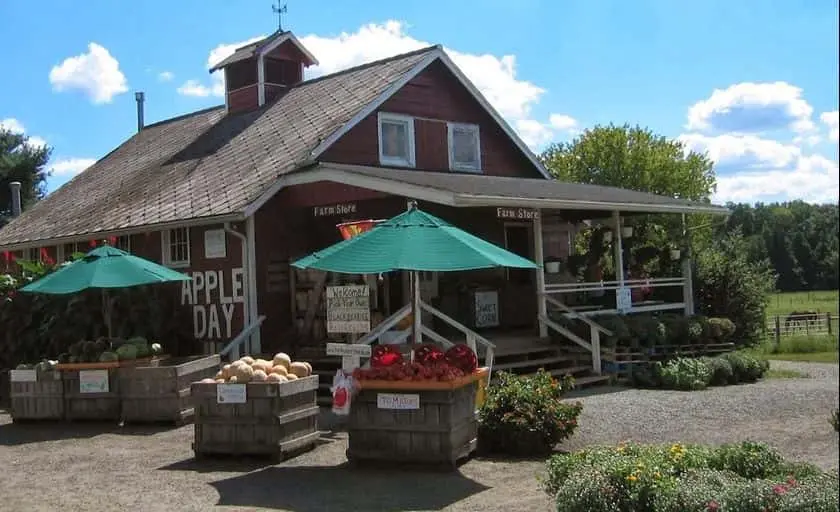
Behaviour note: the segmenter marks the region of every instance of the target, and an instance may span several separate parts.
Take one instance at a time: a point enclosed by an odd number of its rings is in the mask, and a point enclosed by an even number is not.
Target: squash
[[[290,364],[289,373],[297,376],[298,378],[307,377],[309,373],[309,370],[306,365],[300,362],[294,362]]]
[[[254,358],[253,358],[249,356],[242,356],[239,361],[241,361],[249,365],[251,365],[255,362]]]
[[[270,373],[270,372],[273,367],[272,363],[268,361],[262,360],[256,360],[251,366],[255,371],[260,370],[266,373],[266,374]]]
[[[232,369],[232,375],[230,379],[236,378],[236,382],[242,383],[246,383],[250,381],[253,376],[254,372],[253,368],[247,365],[238,365]]]
[[[277,374],[285,377],[289,373],[286,367],[282,365],[278,365],[273,367],[269,373],[273,374]]]
[[[298,379],[298,376],[293,373],[289,373],[286,377],[288,381],[293,381]]]
[[[258,370],[254,370],[251,380],[253,382],[265,382],[267,378],[267,374],[261,369],[256,369]]]
[[[280,365],[284,366],[288,370],[292,362],[290,357],[287,353],[280,352],[275,355],[273,359],[273,366],[277,366]]]
[[[278,383],[287,382],[287,378],[283,375],[276,373],[271,373],[267,375],[266,380],[268,382],[274,383]]]
[[[217,379],[213,382],[217,383],[221,383],[223,384],[227,382],[225,379]]]
[[[232,375],[227,381],[227,383],[234,384],[234,383],[238,383],[238,379],[236,375]]]
[[[216,379],[210,378],[205,378],[198,382],[203,383],[215,383],[217,382]]]
[[[220,372],[217,372],[212,380],[216,380],[220,379],[224,380],[226,378],[224,372],[222,371],[218,371]],[[203,379],[206,380],[208,379]]]
[[[226,379],[230,377],[231,373],[231,369],[232,365],[230,364],[226,364],[222,367],[221,372],[223,376],[222,378]]]
[[[308,376],[311,376],[313,372],[313,369],[310,363],[305,361],[301,362],[307,367],[308,371]]]

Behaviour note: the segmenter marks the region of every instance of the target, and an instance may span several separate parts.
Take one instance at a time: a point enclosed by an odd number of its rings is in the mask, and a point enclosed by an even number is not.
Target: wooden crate
[[[195,410],[193,450],[197,458],[208,455],[267,456],[282,460],[293,454],[313,447],[319,436],[317,425],[319,410],[316,400],[319,377],[314,375],[286,383],[245,383],[246,403],[217,403],[217,389],[220,384],[210,383],[192,383],[192,393]]]
[[[61,372],[63,381],[65,417],[71,421],[80,420],[119,421],[121,414],[121,404],[119,390],[118,368],[108,368],[93,370],[66,370]],[[82,375],[103,375],[104,391],[82,391],[81,386]]]
[[[362,381],[362,389],[352,400],[348,424],[349,441],[346,456],[351,461],[384,461],[396,463],[429,463],[444,464],[454,467],[458,460],[471,454],[476,449],[477,423],[475,414],[478,383],[487,373],[485,368],[475,374],[451,383],[435,382],[384,382]],[[410,409],[392,409],[394,395],[411,404]]]
[[[6,369],[2,369],[0,372],[0,408],[5,408],[10,407],[10,370]]]
[[[133,423],[172,422],[179,425],[192,419],[194,412],[191,395],[191,384],[205,378],[213,377],[219,369],[221,359],[218,355],[166,359],[147,366],[123,367],[118,369],[120,399],[122,403],[122,421]]]
[[[10,412],[14,422],[33,420],[60,420],[64,418],[65,411],[63,385],[60,372],[56,371],[42,372],[36,372],[36,370],[11,370],[9,374]]]

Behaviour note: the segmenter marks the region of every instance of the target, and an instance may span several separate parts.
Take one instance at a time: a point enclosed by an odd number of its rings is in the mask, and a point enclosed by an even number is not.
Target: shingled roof
[[[313,149],[431,54],[439,52],[439,47],[429,47],[420,50],[367,64],[304,82],[292,88],[275,102],[253,112],[226,114],[224,107],[211,108],[148,126],[0,230],[0,247],[20,246],[53,239],[67,239],[105,231],[115,231],[198,218],[221,219],[239,214],[280,176],[307,163]]]

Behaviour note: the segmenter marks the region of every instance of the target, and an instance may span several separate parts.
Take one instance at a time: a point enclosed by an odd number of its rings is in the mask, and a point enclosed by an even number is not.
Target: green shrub
[[[598,323],[606,329],[612,331],[613,335],[604,338],[604,346],[610,347],[621,346],[629,346],[630,342],[631,334],[622,316],[611,314],[598,317]]]
[[[577,419],[582,410],[581,402],[567,403],[562,400],[564,393],[573,386],[573,379],[569,376],[562,381],[558,381],[542,369],[537,374],[530,376],[519,376],[499,371],[497,382],[488,387],[486,399],[479,411],[478,443],[483,452],[517,455],[548,454],[555,445],[571,436],[577,428]]]
[[[667,333],[665,324],[655,317],[651,315],[639,314],[641,315],[630,315],[624,318],[626,325],[630,332],[631,342],[631,347],[653,347],[665,344]]]
[[[665,327],[666,333],[666,343],[670,345],[682,345],[686,343],[688,339],[689,318],[684,315],[678,314],[666,314],[661,316],[660,320]]]
[[[710,341],[717,343],[724,343],[730,341],[731,338],[735,331],[735,326],[733,322],[727,318],[720,318],[717,317],[708,319],[708,334]]]
[[[709,385],[714,386],[723,386],[729,384],[733,377],[733,369],[731,363],[726,359],[722,357],[706,357],[703,360],[711,372],[711,376]]]
[[[720,356],[731,364],[733,372],[733,376],[729,383],[750,383],[755,382],[764,376],[769,367],[769,363],[743,351],[737,351],[724,354]]]
[[[629,378],[631,385],[640,388],[659,388],[662,386],[661,375],[662,364],[658,361],[650,364],[634,364],[631,368]]]
[[[710,327],[708,318],[702,315],[694,315],[688,318],[687,341],[693,344],[703,344],[708,340]]]
[[[748,244],[742,235],[736,232],[717,238],[708,246],[696,252],[696,270],[694,274],[694,287],[701,313],[713,317],[725,317],[734,322],[735,329],[732,339],[737,344],[751,346],[761,343],[766,325],[766,309],[769,293],[774,289],[776,277],[767,261],[751,261]]]
[[[686,391],[701,390],[706,389],[710,383],[712,378],[712,373],[710,369],[702,359],[688,358],[677,358],[662,365],[659,371],[659,376],[662,386],[668,389],[673,389]]]
[[[712,511],[838,511],[838,476],[824,473],[811,465],[785,462],[774,449],[755,443],[725,445],[715,448],[693,445],[643,445],[623,443],[615,447],[595,446],[575,453],[555,455],[548,460],[541,487],[556,500],[557,511],[572,512],[600,511],[705,512]]]

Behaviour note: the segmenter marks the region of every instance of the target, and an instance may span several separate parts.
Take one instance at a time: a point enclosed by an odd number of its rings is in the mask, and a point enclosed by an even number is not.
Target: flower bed
[[[763,377],[769,368],[769,363],[744,352],[732,352],[713,357],[689,358],[678,358],[665,362],[657,362],[634,368],[631,374],[631,383],[637,387],[681,390],[690,391],[705,389],[710,386],[721,386],[734,384],[755,382]]]
[[[570,454],[557,455],[549,459],[542,487],[555,499],[557,512],[623,512],[640,511],[663,512],[710,512],[808,511],[817,512],[838,510],[838,476],[825,473],[812,465],[787,462],[774,449],[762,444],[745,442],[713,448],[693,445],[643,445],[624,443],[614,447],[596,447]]]

